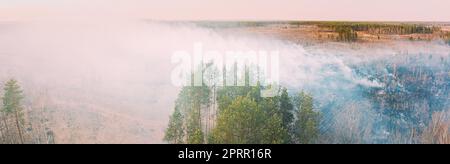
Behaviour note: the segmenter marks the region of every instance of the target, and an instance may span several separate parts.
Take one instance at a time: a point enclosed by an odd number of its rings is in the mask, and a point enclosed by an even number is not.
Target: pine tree
[[[184,131],[185,133],[183,122],[184,118],[178,106],[177,108],[176,106],[175,110],[170,119],[169,122],[168,128],[166,129],[165,134],[164,140],[170,143],[175,144],[180,144],[184,143]]]
[[[17,81],[13,79],[7,81],[4,87],[4,94],[2,98],[3,104],[0,111],[0,143],[14,144],[21,143],[19,144],[30,143],[39,144],[43,143],[46,144],[50,144],[55,143],[54,136],[54,132],[47,125],[48,113],[45,112],[45,107],[31,107],[34,109],[26,112],[23,107],[22,100],[24,99],[23,92]],[[30,103],[34,105],[34,102]]]
[[[291,129],[291,125],[293,121],[294,118],[293,113],[294,107],[288,93],[286,88],[283,88],[281,92],[281,95],[279,100],[280,102],[280,113],[282,117],[283,127],[290,130]]]
[[[297,116],[297,120],[295,124],[295,133],[297,142],[303,144],[307,144],[314,143],[314,141],[318,138],[319,132],[318,128],[319,122],[319,113],[314,111],[313,104],[313,97],[308,94],[302,91],[296,99],[298,110]]]
[[[187,120],[187,143],[190,144],[200,144],[204,143],[204,134],[202,130],[201,118],[201,111],[200,113],[201,108],[200,105],[201,105],[198,101],[194,101],[192,105],[192,108],[188,111]],[[194,97],[193,97],[194,99],[196,98]]]
[[[177,143],[198,144],[205,143],[205,135],[203,131],[202,116],[202,110],[204,110],[204,106],[209,104],[211,100],[209,96],[210,92],[209,88],[205,86],[197,87],[189,86],[187,87],[183,87],[177,98],[175,110],[170,119],[170,121],[165,133],[165,141],[172,143]]]
[[[213,129],[212,140],[213,143],[224,144],[271,144],[284,143],[287,135],[287,131],[283,127],[281,118],[278,114],[274,114],[265,110],[271,108],[275,108],[277,104],[271,103],[275,105],[271,107],[260,105],[249,96],[242,96],[238,97],[225,109],[220,113],[217,122],[217,126]]]
[[[5,84],[4,90],[3,105],[3,109],[4,117],[12,116],[14,119],[14,125],[18,136],[17,137],[20,143],[24,143],[23,129],[24,125],[23,110],[21,102],[23,98],[21,89],[16,80],[12,79]],[[7,122],[8,121],[4,120],[6,126],[7,126]]]

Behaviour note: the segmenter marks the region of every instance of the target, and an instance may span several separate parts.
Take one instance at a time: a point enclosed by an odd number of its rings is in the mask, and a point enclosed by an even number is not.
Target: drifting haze
[[[0,0],[0,20],[19,20],[42,19],[79,19],[94,18],[111,19],[130,18],[164,20],[353,20],[376,21],[450,21],[450,12],[447,11],[450,4],[449,0],[398,0],[394,1],[390,0],[279,0],[229,0],[225,1],[215,0],[132,0],[42,0],[38,1],[32,0]]]
[[[271,0],[231,0],[227,1],[195,0],[188,1],[180,0],[152,1],[135,0],[0,0],[0,78],[1,82],[13,77],[19,80],[24,88],[28,106],[42,97],[46,97],[51,100],[45,104],[55,114],[54,127],[58,143],[161,143],[166,125],[179,89],[171,85],[170,77],[173,66],[170,59],[173,52],[179,50],[192,50],[194,43],[203,42],[205,49],[222,51],[229,50],[279,50],[281,57],[281,83],[293,90],[305,89],[312,92],[317,98],[318,104],[325,104],[333,97],[341,102],[356,101],[369,107],[360,107],[368,110],[371,106],[361,95],[360,86],[365,89],[379,88],[387,85],[378,79],[355,73],[355,65],[390,59],[394,64],[401,63],[404,58],[396,58],[398,54],[423,54],[437,56],[431,59],[448,59],[449,47],[439,43],[429,42],[405,43],[401,42],[381,47],[365,47],[336,49],[331,45],[308,47],[273,38],[242,35],[201,28],[189,23],[168,23],[137,21],[141,19],[168,20],[274,20],[301,19],[328,20],[373,20],[450,21],[450,15],[446,8],[450,5],[448,0],[432,0],[428,1],[408,0],[389,1],[323,0]],[[27,23],[1,23],[3,21],[22,21]]]
[[[440,43],[428,42],[400,42],[379,47],[336,48],[332,45],[312,46],[305,48],[301,45],[269,37],[231,33],[217,29],[200,28],[190,23],[175,23],[132,21],[115,21],[91,22],[58,21],[54,22],[38,22],[0,25],[0,82],[12,77],[18,79],[24,88],[28,103],[32,103],[43,97],[51,100],[45,104],[54,114],[55,131],[58,143],[161,143],[163,135],[179,89],[171,84],[171,74],[175,64],[171,63],[171,55],[178,50],[193,51],[193,43],[202,42],[205,50],[216,50],[223,53],[228,50],[243,51],[253,50],[280,51],[280,74],[281,84],[293,90],[305,89],[316,95],[318,104],[327,104],[332,99],[336,98],[341,102],[366,100],[361,95],[360,87],[365,89],[380,88],[386,85],[380,78],[373,78],[365,74],[358,74],[354,67],[361,65],[365,66],[377,61],[388,61],[400,65],[405,58],[400,54],[424,54],[425,58],[429,59],[428,55],[433,55],[433,59],[448,59],[449,47]],[[382,62],[376,66],[384,75],[384,64]],[[435,65],[441,69],[439,64],[424,64]]]

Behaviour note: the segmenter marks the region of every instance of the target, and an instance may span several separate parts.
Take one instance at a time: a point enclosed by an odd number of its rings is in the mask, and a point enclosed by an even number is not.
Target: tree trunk
[[[19,136],[19,137],[21,144],[24,144],[24,141],[21,128],[20,129],[19,117],[17,111],[15,113],[15,119],[18,132]]]
[[[3,122],[5,126],[6,131],[5,134],[5,142],[8,143],[9,142],[10,144],[9,136],[10,132],[9,134],[9,128],[6,120],[6,116],[3,117]]]
[[[5,142],[5,138],[3,134],[3,128],[4,127],[0,126],[0,144],[4,143]]]

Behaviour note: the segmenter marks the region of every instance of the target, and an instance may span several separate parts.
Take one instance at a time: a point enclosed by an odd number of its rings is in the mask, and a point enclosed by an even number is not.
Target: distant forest
[[[326,36],[329,39],[340,42],[355,42],[359,40],[358,32],[378,36],[378,39],[381,39],[381,35],[402,35],[425,34],[432,35],[430,34],[435,34],[450,45],[450,32],[443,31],[439,25],[436,25],[424,23],[419,23],[383,22],[347,22],[325,21],[236,21],[195,21],[194,24],[201,27],[216,29],[214,28],[232,28],[255,27],[264,27],[276,25],[284,27],[289,26],[298,27],[304,25],[312,25],[317,27],[326,32],[334,33],[335,35],[330,34]],[[411,36],[408,40],[425,40],[425,38],[420,38],[420,36],[415,38]]]
[[[336,41],[351,42],[357,41],[358,37],[357,32],[362,31],[366,32],[373,35],[398,35],[421,34],[432,34],[433,32],[437,32],[441,30],[439,27],[429,26],[417,24],[397,24],[375,23],[351,22],[321,22],[316,25],[320,28],[329,29],[333,31],[338,33],[338,38],[337,36]]]

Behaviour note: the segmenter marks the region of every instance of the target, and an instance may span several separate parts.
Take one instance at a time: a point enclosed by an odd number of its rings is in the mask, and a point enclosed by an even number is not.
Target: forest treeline
[[[448,33],[445,33],[442,37],[447,44],[450,45],[450,32],[446,32]]]
[[[165,134],[164,141],[173,144],[296,144],[331,143],[371,143],[372,131],[369,120],[364,120],[356,109],[357,104],[350,104],[341,112],[336,115],[337,119],[332,128],[325,131],[320,130],[321,122],[331,120],[322,120],[322,113],[314,107],[314,98],[306,92],[301,92],[292,96],[288,93],[286,88],[279,88],[279,96],[264,98],[260,96],[262,87],[258,86],[210,88],[206,87],[184,87],[179,94],[174,111],[170,118]],[[390,140],[386,143],[407,143],[450,144],[449,122],[448,113],[442,112],[435,112],[427,126],[422,129],[412,129],[406,133],[396,133],[389,136]]]
[[[319,133],[318,127],[320,120],[320,113],[314,110],[313,99],[311,95],[305,92],[301,92],[294,96],[290,96],[286,88],[279,88],[279,95],[274,97],[261,97],[262,86],[256,86],[229,87],[211,88],[205,86],[201,87],[184,87],[181,91],[177,100],[174,113],[170,118],[170,122],[165,134],[165,141],[177,144],[199,144],[203,143],[220,144],[230,143],[235,144],[271,144],[294,143],[315,143]]]
[[[175,107],[166,130],[164,140],[169,143],[182,144],[201,144],[205,143],[218,144],[304,144],[317,143],[372,143],[371,138],[375,137],[370,120],[364,120],[357,106],[361,104],[349,102],[340,109],[329,109],[339,111],[333,114],[333,118],[324,118],[325,113],[315,105],[315,99],[312,94],[303,91],[297,92],[290,92],[285,88],[277,86],[249,86],[247,82],[245,86],[187,86],[182,88],[175,103]],[[55,135],[51,128],[44,123],[48,121],[43,112],[33,108],[26,100],[24,93],[16,80],[5,81],[1,98],[2,102],[0,113],[0,144],[48,144],[55,143]],[[395,133],[389,134],[390,141],[387,143],[419,143],[450,144],[450,114],[448,110],[434,112],[429,122],[423,122],[423,129],[406,129],[407,133]],[[276,88],[277,94],[272,97],[263,97],[262,92],[269,88]],[[329,128],[322,129],[323,124],[332,124]],[[423,113],[416,114],[428,115]]]
[[[309,24],[313,24],[318,26],[320,28],[329,30],[338,34],[339,35],[334,38],[338,41],[348,42],[352,42],[357,41],[358,37],[358,32],[365,32],[369,34],[376,35],[399,35],[422,34],[431,34],[435,32],[441,31],[440,27],[423,25],[422,24],[418,24],[382,23],[376,23],[354,22],[309,22]],[[308,22],[305,23],[308,24]]]
[[[2,99],[2,104],[0,112],[0,144],[51,144],[55,143],[53,131],[48,127],[44,127],[41,122],[47,121],[42,118],[37,117],[33,110],[26,110],[23,102],[25,97],[21,88],[16,80],[12,79],[4,84],[3,94]]]
[[[315,26],[319,28],[321,32],[326,32],[327,39],[340,42],[355,42],[359,39],[364,38],[364,34],[369,34],[374,36],[380,40],[385,35],[411,35],[408,39],[412,41],[417,40],[428,40],[432,39],[430,35],[418,36],[412,34],[437,34],[433,38],[441,37],[444,41],[450,45],[450,37],[448,37],[449,33],[442,29],[440,25],[436,24],[416,23],[386,22],[347,22],[325,21],[287,21],[289,22],[281,21],[237,21],[239,22],[231,21],[198,21],[193,23],[199,27],[212,28],[230,28],[253,27],[267,27],[275,25],[279,25],[283,28],[288,28],[289,26],[298,27],[303,26],[301,25]],[[318,34],[319,39],[323,38],[322,34]]]
[[[337,29],[342,28],[348,28],[354,31],[366,31],[372,34],[386,34],[391,35],[396,34],[396,35],[419,34],[430,34],[437,31],[442,30],[436,26],[429,26],[421,24],[397,23],[383,23],[361,22],[309,22],[309,24],[314,24],[321,28]]]
[[[330,104],[325,106],[318,104],[312,94],[304,91],[294,92],[280,86],[264,86],[258,85],[250,86],[247,80],[244,86],[186,86],[182,88],[175,102],[175,108],[169,120],[168,126],[165,131],[164,142],[175,144],[303,144],[326,143],[415,143],[450,144],[450,111],[444,109],[426,113],[412,113],[424,117],[430,116],[429,121],[415,124],[405,129],[396,123],[404,120],[393,116],[388,118],[393,124],[387,124],[393,133],[380,134],[384,131],[377,129],[377,122],[367,118],[363,112],[367,109],[372,109],[349,99],[341,105],[334,106]],[[384,102],[391,99],[400,101],[394,104],[408,103],[396,94],[389,94],[388,97],[378,97]],[[273,87],[278,93],[272,97],[263,97],[261,92]],[[378,113],[380,118],[387,112],[415,111],[410,109],[400,110],[390,108],[382,113]],[[424,91],[416,91],[421,94]],[[247,71],[246,76],[250,76]],[[375,108],[372,112],[376,113]]]

